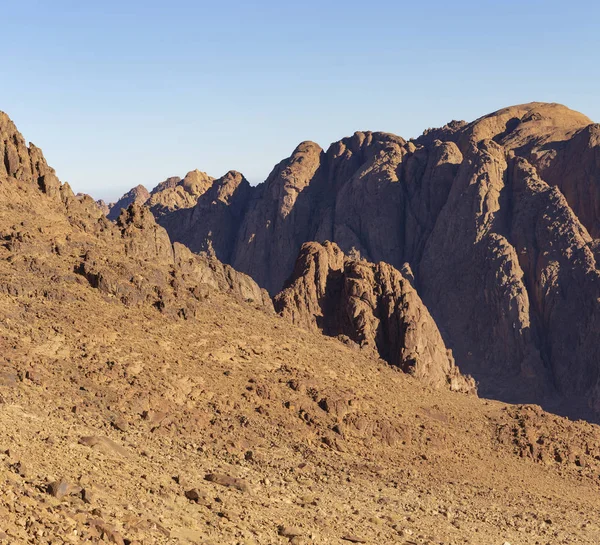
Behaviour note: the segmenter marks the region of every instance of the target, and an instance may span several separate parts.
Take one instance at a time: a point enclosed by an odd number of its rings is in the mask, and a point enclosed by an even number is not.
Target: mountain
[[[600,432],[598,426],[550,415],[534,405],[511,405],[437,388],[384,362],[374,352],[296,325],[274,313],[269,299],[253,280],[208,255],[197,255],[171,239],[146,207],[133,203],[111,222],[90,196],[74,195],[67,184],[62,184],[37,147],[28,145],[5,114],[0,115],[0,541],[11,545],[61,543],[265,545],[278,544],[392,543],[457,545],[461,543],[590,544],[599,542]],[[368,263],[354,253],[344,257],[332,244],[305,246],[320,255],[297,263],[318,264],[324,251],[331,252],[333,265],[305,276],[308,290],[321,277],[327,286],[340,272],[346,286],[361,288],[379,312],[386,303],[396,316],[388,325],[406,323],[405,346],[431,351],[433,362],[443,360],[444,348],[407,267]],[[530,190],[535,211],[549,200],[561,210],[562,197],[526,171],[520,174],[521,191]],[[374,327],[355,330],[378,342],[374,318],[386,321],[365,308],[364,316]],[[357,293],[331,300],[358,308]],[[235,173],[216,188],[244,185]],[[554,218],[540,211],[536,236],[543,235],[543,222]],[[228,189],[214,195],[227,209]],[[288,287],[295,291],[304,276],[297,274]],[[401,363],[411,368],[412,358],[401,352]]]
[[[183,179],[176,177],[171,177],[160,183],[150,192],[142,185],[136,186],[122,196],[117,202],[108,204],[101,200],[96,202],[110,220],[116,220],[123,209],[127,209],[132,204],[145,205],[151,209],[154,216],[158,218],[167,213],[180,209],[194,206],[198,198],[212,186],[214,179],[198,169],[187,173]]]
[[[96,201],[99,206],[106,214],[109,219],[115,220],[119,217],[121,210],[126,209],[133,204],[144,204],[150,196],[150,194],[146,188],[142,185],[137,185],[125,194],[115,203],[111,203],[107,205],[104,201]]]
[[[407,263],[413,273],[416,292],[429,312],[461,372],[476,378],[481,395],[511,402],[536,402],[551,410],[595,420],[600,413],[600,356],[595,338],[599,332],[598,249],[600,198],[600,127],[581,114],[557,104],[533,103],[503,109],[469,123],[456,121],[409,141],[389,133],[359,132],[331,145],[326,152],[313,142],[301,143],[289,158],[278,163],[264,183],[251,188],[239,174],[229,176],[225,198],[218,197],[224,179],[218,179],[194,206],[162,215],[158,219],[173,238],[195,251],[206,250],[249,276],[275,296],[292,273],[303,243],[333,241],[346,255],[353,251],[371,263],[384,262],[399,270]]]
[[[214,179],[205,173],[198,170],[194,170],[187,173],[183,179],[176,177],[171,177],[157,185],[151,192],[145,204],[150,208],[155,216],[159,217],[169,212],[183,208],[188,208],[194,206],[200,196],[206,192],[212,185]]]

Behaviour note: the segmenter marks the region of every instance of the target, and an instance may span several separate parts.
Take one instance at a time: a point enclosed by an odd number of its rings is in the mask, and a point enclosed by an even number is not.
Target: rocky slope
[[[272,312],[255,283],[244,275],[171,242],[146,209],[135,204],[120,214],[116,223],[108,221],[90,197],[74,196],[66,184],[61,184],[37,147],[27,146],[8,118],[0,113],[0,487],[0,542],[8,544],[96,544],[329,545],[347,543],[442,545],[469,543],[558,544],[599,543],[600,433],[597,426],[549,415],[536,406],[513,406],[432,388],[365,352],[313,331],[298,328]],[[523,181],[533,188],[542,223],[548,189],[523,173]],[[402,275],[409,308],[422,309],[403,268]],[[378,268],[364,263],[366,277]]]
[[[274,298],[275,309],[296,324],[318,330],[332,336],[344,336],[359,344],[361,348],[373,350],[391,364],[435,387],[448,386],[451,390],[474,393],[475,384],[472,378],[462,376],[456,367],[451,351],[447,349],[434,321],[411,283],[412,273],[407,265],[403,274],[386,263],[373,264],[363,260],[346,258],[335,243],[307,243],[303,245],[294,272],[286,288]]]
[[[532,103],[503,109],[470,123],[454,122],[409,141],[392,134],[361,132],[333,144],[325,151],[311,141],[301,144],[290,157],[278,164],[265,182],[256,187],[244,188],[230,204],[214,198],[159,219],[173,238],[196,250],[214,248],[216,256],[251,276],[274,296],[292,273],[299,251],[306,241],[334,241],[344,253],[355,252],[372,263],[384,262],[399,270],[406,262],[414,273],[414,285],[461,370],[476,377],[482,395],[510,401],[540,403],[553,410],[591,419],[598,419],[600,382],[596,343],[598,307],[596,254],[600,206],[600,128],[583,115],[558,104]]]

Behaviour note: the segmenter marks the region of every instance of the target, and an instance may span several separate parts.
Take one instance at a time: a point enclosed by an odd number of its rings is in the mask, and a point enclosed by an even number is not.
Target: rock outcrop
[[[26,210],[40,218],[41,227],[18,222],[0,234],[4,246],[13,253],[12,258],[30,261],[38,267],[52,255],[61,257],[63,265],[68,264],[70,269],[108,297],[117,299],[127,306],[150,304],[163,313],[187,319],[195,317],[204,299],[216,292],[225,293],[269,312],[273,311],[271,299],[250,277],[220,262],[214,256],[193,254],[186,248],[178,244],[173,245],[165,229],[156,223],[153,213],[144,205],[149,194],[142,186],[138,186],[119,202],[131,201],[126,208],[112,207],[111,212],[120,211],[115,223],[104,217],[102,208],[87,195],[74,195],[68,184],[61,184],[54,172],[46,163],[41,151],[30,143],[29,148],[7,115],[0,113],[0,198],[16,211]],[[186,187],[189,193],[201,193],[210,181],[201,173],[193,172],[173,187]],[[6,292],[21,292],[25,288],[15,279],[1,289]],[[56,272],[54,281],[58,282],[65,274]]]
[[[196,203],[199,197],[205,193],[212,185],[214,179],[205,173],[198,170],[194,170],[187,173],[183,179],[176,177],[171,177],[157,185],[151,192],[146,202],[146,204],[152,211],[156,218],[159,218],[167,213],[182,209],[193,207]]]
[[[216,257],[220,260],[227,263],[231,262],[232,253],[240,223],[243,219],[249,197],[252,189],[248,181],[239,172],[231,171],[224,176],[214,181],[209,189],[197,198],[197,204],[192,208],[183,208],[173,213],[157,217],[159,223],[167,229],[173,240],[186,245],[194,252],[205,252]]]
[[[109,210],[107,217],[112,220],[116,220],[120,215],[122,210],[126,209],[133,204],[144,204],[149,199],[150,194],[144,186],[140,184],[133,188],[119,199],[116,203],[112,203],[108,205]],[[100,203],[101,208],[106,209]]]
[[[402,273],[386,263],[373,264],[364,260],[346,258],[336,244],[327,242],[323,244],[309,243],[303,244],[294,272],[286,287],[274,300],[276,310],[298,325],[322,331],[331,336],[345,335],[364,348],[375,350],[384,360],[434,387],[446,386],[455,391],[475,393],[475,383],[472,378],[461,375],[455,364],[451,351],[446,348],[436,324],[411,283],[411,271],[407,264]]]
[[[399,270],[407,262],[414,273],[414,284],[436,323],[447,347],[453,351],[458,367],[478,380],[480,394],[509,401],[536,402],[574,416],[591,416],[599,410],[595,350],[590,343],[595,329],[596,299],[595,279],[600,217],[600,128],[585,116],[558,104],[532,103],[503,109],[469,123],[454,121],[410,141],[385,133],[360,132],[333,144],[325,151],[311,141],[301,144],[289,158],[278,164],[264,183],[242,192],[230,220],[221,199],[206,200],[181,213],[166,214],[159,219],[175,239],[194,249],[209,251],[252,277],[273,295],[279,292],[294,269],[297,255],[306,241],[334,241],[346,255],[352,252],[373,263],[384,262]]]

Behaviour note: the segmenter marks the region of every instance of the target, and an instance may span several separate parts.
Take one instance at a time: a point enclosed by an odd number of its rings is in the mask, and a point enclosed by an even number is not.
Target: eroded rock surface
[[[461,375],[455,364],[451,351],[447,349],[435,323],[410,281],[411,274],[409,266],[405,267],[405,275],[386,263],[373,264],[364,260],[346,258],[335,243],[304,243],[289,284],[274,300],[276,310],[296,324],[322,331],[331,336],[345,335],[364,348],[373,350],[391,364],[435,387],[448,387],[452,390],[475,393],[475,381]]]
[[[469,123],[454,121],[410,141],[385,133],[360,132],[331,145],[326,151],[310,141],[300,145],[289,158],[278,164],[264,183],[244,191],[233,207],[213,198],[179,215],[166,215],[159,220],[177,239],[194,249],[213,250],[219,258],[248,274],[273,295],[279,292],[294,270],[297,257],[305,241],[334,241],[345,254],[354,253],[372,263],[384,262],[399,270],[407,263],[414,274],[414,284],[462,372],[472,374],[480,385],[480,394],[511,401],[540,403],[572,415],[594,418],[599,408],[596,350],[591,340],[597,332],[596,261],[600,220],[600,130],[588,117],[558,104],[532,103],[505,108]]]

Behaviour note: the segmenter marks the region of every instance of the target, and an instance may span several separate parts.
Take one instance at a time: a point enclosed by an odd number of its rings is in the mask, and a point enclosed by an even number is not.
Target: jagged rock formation
[[[455,121],[441,128],[428,130],[419,139],[408,141],[392,134],[361,132],[333,144],[325,151],[311,141],[299,145],[290,158],[279,163],[265,182],[246,191],[235,206],[241,213],[223,227],[223,204],[206,203],[160,220],[175,239],[195,249],[209,249],[218,234],[227,229],[226,238],[217,242],[219,257],[251,276],[272,294],[279,292],[292,271],[303,242],[332,240],[346,253],[354,250],[371,263],[386,262],[399,270],[407,262],[414,273],[416,287],[462,371],[473,375],[480,384],[480,394],[511,401],[537,402],[573,415],[592,417],[599,408],[600,376],[593,339],[598,311],[595,278],[600,203],[600,128],[585,116],[558,104],[531,103],[503,109],[470,123]],[[211,223],[212,208],[219,209],[219,222]]]
[[[262,289],[249,277],[222,263],[212,256],[193,254],[190,250],[178,243],[172,245],[166,231],[156,223],[153,215],[148,209],[137,204],[131,204],[127,210],[123,210],[116,223],[123,252],[108,253],[94,249],[88,250],[75,270],[87,278],[91,285],[129,305],[137,305],[150,302],[160,311],[188,318],[195,316],[200,307],[199,303],[214,290],[229,293],[244,301],[252,303],[268,311],[272,311],[272,302],[266,291]]]
[[[172,238],[186,245],[194,252],[206,252],[216,257],[223,262],[231,262],[232,254],[236,236],[242,219],[246,210],[247,203],[252,189],[249,183],[239,172],[231,171],[224,176],[214,181],[211,187],[197,199],[197,204],[192,208],[181,209],[176,212],[159,217],[159,222],[169,231]]]
[[[101,211],[105,216],[108,216],[111,210],[112,205],[111,203],[107,203],[102,199],[100,199],[95,202]]]
[[[125,194],[115,203],[108,205],[109,211],[107,217],[112,220],[116,220],[123,209],[127,209],[131,204],[144,204],[149,199],[150,194],[144,186],[140,184],[133,188]],[[102,203],[98,203],[100,207],[104,209]]]
[[[108,220],[94,201],[87,195],[74,195],[68,184],[61,184],[54,172],[46,163],[40,150],[33,145],[27,146],[8,116],[0,112],[0,142],[2,198],[18,210],[28,207],[43,214],[52,227],[38,228],[17,223],[1,234],[4,245],[23,259],[38,262],[49,255],[60,255],[70,264],[71,270],[85,278],[93,287],[129,306],[151,304],[163,313],[188,318],[195,316],[203,300],[215,291],[224,292],[272,313],[272,299],[251,278],[218,261],[214,256],[193,254],[179,243],[173,246],[165,229],[157,224],[151,211],[138,203],[144,200],[144,191],[141,185],[128,194],[134,201],[122,210],[115,223]],[[202,173],[191,173],[184,182],[193,191],[198,191],[203,182]],[[3,290],[22,290],[16,278],[14,286],[3,286]],[[50,243],[36,241],[50,232]],[[57,282],[65,273],[56,273]]]
[[[211,187],[214,179],[205,173],[198,170],[194,170],[187,173],[183,179],[176,177],[171,177],[160,183],[150,192],[142,185],[138,185],[125,194],[115,203],[106,204],[102,199],[96,202],[108,219],[117,220],[122,210],[126,209],[132,204],[145,205],[152,210],[155,217],[159,218],[165,214],[184,208],[188,208],[195,205],[199,197]]]
[[[205,173],[198,170],[194,170],[187,173],[183,180],[178,177],[172,177],[159,184],[154,188],[145,204],[151,209],[156,218],[159,218],[165,214],[181,209],[192,207],[195,205],[199,197],[205,193],[212,185],[214,179]]]
[[[303,245],[292,276],[283,291],[274,298],[275,309],[295,323],[309,328],[318,329],[331,336],[345,335],[364,348],[376,350],[380,356],[391,364],[435,387],[446,386],[455,391],[475,393],[474,379],[460,375],[451,353],[446,347],[435,323],[410,281],[411,271],[407,265],[404,274],[385,263],[372,264],[364,260],[346,258],[336,244],[327,242],[325,244],[307,243]]]

